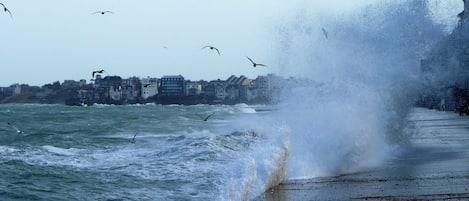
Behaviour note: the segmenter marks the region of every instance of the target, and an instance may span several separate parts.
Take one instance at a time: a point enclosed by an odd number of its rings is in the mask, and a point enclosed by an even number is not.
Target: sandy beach
[[[257,201],[290,201],[313,200],[469,200],[469,116],[460,116],[456,113],[439,111],[420,108],[415,108],[408,117],[414,125],[416,131],[411,140],[410,144],[395,158],[378,168],[363,172],[333,177],[298,180],[290,180],[272,189],[255,199]]]

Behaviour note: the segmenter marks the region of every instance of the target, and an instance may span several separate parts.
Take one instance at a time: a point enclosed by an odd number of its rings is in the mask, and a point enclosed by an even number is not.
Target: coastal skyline
[[[19,1],[2,1],[12,14],[12,19],[8,13],[1,13],[0,18],[2,45],[0,52],[2,71],[0,78],[0,87],[16,83],[39,86],[56,81],[88,79],[90,72],[105,68],[109,75],[115,75],[123,77],[157,77],[181,74],[192,80],[209,80],[227,77],[231,75],[244,75],[251,77],[273,73],[292,76],[281,69],[285,67],[279,59],[282,51],[279,37],[281,28],[300,15],[310,15],[318,19],[317,24],[325,23],[328,16],[339,16],[371,4],[372,0],[358,0],[347,2],[335,1],[318,1],[312,2],[297,0],[287,3],[279,0],[271,1],[227,1],[219,2],[211,0],[196,1],[147,1],[131,2],[106,0],[97,2],[91,0],[76,2],[62,2],[54,0],[48,0],[39,2]],[[254,68],[245,57],[250,57],[255,61],[267,65],[267,68]],[[221,56],[200,49],[206,46],[213,46],[219,49]],[[317,30],[311,32],[323,37],[321,27],[317,25]],[[94,13],[98,11],[113,11],[104,15]],[[462,4],[458,1],[453,0],[455,5]]]

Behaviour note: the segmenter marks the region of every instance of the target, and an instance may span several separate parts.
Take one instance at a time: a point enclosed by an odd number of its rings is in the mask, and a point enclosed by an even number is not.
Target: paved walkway
[[[256,201],[290,201],[313,200],[469,200],[469,116],[460,117],[457,113],[415,108],[409,117],[419,132],[413,136],[411,145],[404,153],[384,167],[370,171],[336,177],[312,179],[308,180],[293,180],[279,186],[257,198]]]

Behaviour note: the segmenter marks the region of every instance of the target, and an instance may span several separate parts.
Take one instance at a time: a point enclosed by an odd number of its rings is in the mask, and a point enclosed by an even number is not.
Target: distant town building
[[[201,83],[197,82],[195,82],[187,81],[185,85],[186,88],[185,93],[186,96],[196,96],[200,95],[202,91],[202,87]]]
[[[145,99],[145,100],[158,94],[158,79],[156,78],[151,78],[147,77],[142,79],[142,89],[141,87],[142,98]]]
[[[15,84],[11,86],[13,89],[13,94],[16,95],[21,94],[21,85],[19,84]]]
[[[95,85],[94,102],[101,103],[111,104],[115,104],[119,103],[122,96],[122,91],[123,81],[121,77],[117,76],[107,76],[103,78],[102,79],[100,75],[97,75],[95,80]]]
[[[162,96],[184,96],[185,88],[184,83],[184,77],[180,75],[171,75],[167,76],[163,76],[160,80],[160,92]]]
[[[98,80],[100,81],[100,87],[111,87],[118,88],[122,86],[123,86],[123,79],[119,76],[107,76],[102,79]]]
[[[93,83],[94,81],[93,86],[97,88],[98,87],[100,86],[100,83],[102,79],[102,77],[99,73],[98,75],[96,75],[94,79],[91,80]]]
[[[231,76],[230,76],[226,82],[226,89],[225,87],[226,95],[225,99],[226,98],[230,101],[236,101],[247,100],[248,91],[251,83],[252,81],[246,77],[244,76],[237,77],[233,75]]]
[[[80,87],[81,83],[82,82],[71,80],[64,80],[62,84],[61,83],[62,88],[67,89],[73,88],[77,88]]]
[[[207,94],[214,97],[215,98],[215,102],[222,102],[225,98],[227,96],[226,89],[226,81],[225,81],[218,79],[219,80],[214,80],[209,82],[207,88]]]
[[[123,81],[123,98],[122,98],[125,103],[137,103],[139,99],[141,96],[141,91],[142,85],[141,80],[137,77],[131,77],[133,78],[125,79]]]
[[[112,103],[121,101],[123,96],[122,96],[123,94],[122,92],[122,88],[123,87],[119,86],[115,88],[114,86],[110,86],[109,91],[109,97],[112,102]]]
[[[13,95],[13,91],[12,87],[0,87],[0,98],[2,98],[2,99],[9,96]]]

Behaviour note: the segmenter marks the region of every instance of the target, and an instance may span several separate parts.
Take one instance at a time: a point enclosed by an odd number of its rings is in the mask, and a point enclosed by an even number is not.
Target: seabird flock
[[[108,14],[114,14],[114,12],[109,10],[102,10],[104,11],[99,10],[90,14],[94,15],[97,14],[103,15]],[[216,51],[219,56],[221,56],[220,50],[217,48],[216,47],[207,45],[207,46],[202,47],[201,49],[209,48],[211,50]],[[4,12],[8,12],[11,18],[13,18],[11,11],[2,3],[0,3],[1,6],[3,6]],[[266,67],[267,65],[255,63],[248,57],[249,61],[253,64],[253,67],[259,66],[263,66]],[[103,73],[99,71],[93,71],[93,73],[92,77],[94,78],[95,74],[98,73]],[[165,49],[167,49],[167,47],[165,46],[162,47]]]
[[[221,55],[220,50],[217,48],[213,46],[208,45],[202,47],[201,50],[208,48],[209,50],[216,51],[216,52],[220,57]],[[100,11],[99,10],[90,14],[94,15],[97,14],[103,15],[108,14],[114,14],[114,12],[108,10]],[[267,65],[259,63],[254,62],[250,57],[247,56],[245,57],[249,60],[253,67],[254,67],[260,66],[267,67]],[[17,127],[9,122],[7,122],[7,125],[11,126],[16,132],[18,134],[24,134],[24,131],[21,130]],[[11,19],[13,19],[13,16],[10,10],[2,3],[0,3],[0,5],[3,7],[3,11],[9,14]],[[98,70],[92,71],[92,78],[94,79],[97,74],[107,73],[105,70],[101,69],[102,70]],[[205,122],[215,114],[215,112],[212,113],[206,116],[198,115]],[[130,143],[135,144],[136,142],[136,137],[139,132],[138,131],[134,133],[133,138],[130,139]],[[327,32],[323,29],[322,29],[325,36],[327,39]],[[164,49],[167,49],[167,46],[163,46]],[[143,87],[147,87],[150,85],[146,85]]]

